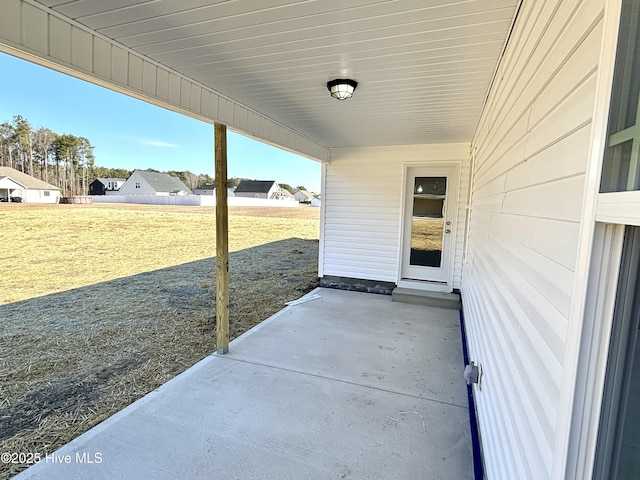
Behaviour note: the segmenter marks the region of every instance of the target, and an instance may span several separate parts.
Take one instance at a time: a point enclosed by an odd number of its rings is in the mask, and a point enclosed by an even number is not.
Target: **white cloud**
[[[171,148],[178,148],[181,146],[178,144],[172,143],[160,140],[151,139],[146,137],[130,135],[105,134],[105,138],[128,141],[144,147]]]
[[[164,148],[177,148],[180,146],[179,145],[172,143],[162,141],[154,140],[150,140],[144,139],[140,141],[140,145],[146,146]]]

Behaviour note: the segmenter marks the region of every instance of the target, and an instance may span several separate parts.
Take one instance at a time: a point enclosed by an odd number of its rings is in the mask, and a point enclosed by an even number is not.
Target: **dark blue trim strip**
[[[480,441],[473,392],[473,385],[467,385],[467,391],[469,410],[469,416],[472,444],[474,471],[474,480],[483,480],[484,478],[482,455],[480,445]],[[460,322],[462,343],[464,364],[468,366],[469,362],[465,324],[463,310],[461,309],[459,314],[460,318]]]

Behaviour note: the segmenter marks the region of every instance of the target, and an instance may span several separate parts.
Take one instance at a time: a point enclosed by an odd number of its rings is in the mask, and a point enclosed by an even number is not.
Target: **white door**
[[[450,291],[452,287],[455,240],[455,224],[457,208],[457,197],[459,176],[457,165],[407,168],[405,187],[404,224],[403,233],[401,275],[399,286],[403,281],[412,282],[422,282],[414,287]]]

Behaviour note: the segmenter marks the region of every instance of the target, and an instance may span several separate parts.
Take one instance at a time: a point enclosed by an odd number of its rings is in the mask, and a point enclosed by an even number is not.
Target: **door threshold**
[[[402,279],[397,282],[397,286],[400,288],[404,288],[408,289],[426,291],[447,293],[451,293],[453,290],[452,286],[445,282],[428,281],[420,280]]]

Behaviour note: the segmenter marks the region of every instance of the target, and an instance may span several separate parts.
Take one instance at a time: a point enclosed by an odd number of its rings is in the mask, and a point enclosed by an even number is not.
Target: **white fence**
[[[158,196],[154,195],[94,195],[89,197],[95,203],[121,203],[144,204],[169,205],[200,206],[215,206],[216,202],[215,196],[205,195]],[[294,200],[272,200],[255,198],[229,197],[227,199],[229,206],[257,206],[284,207],[295,208],[299,207],[299,203]]]

